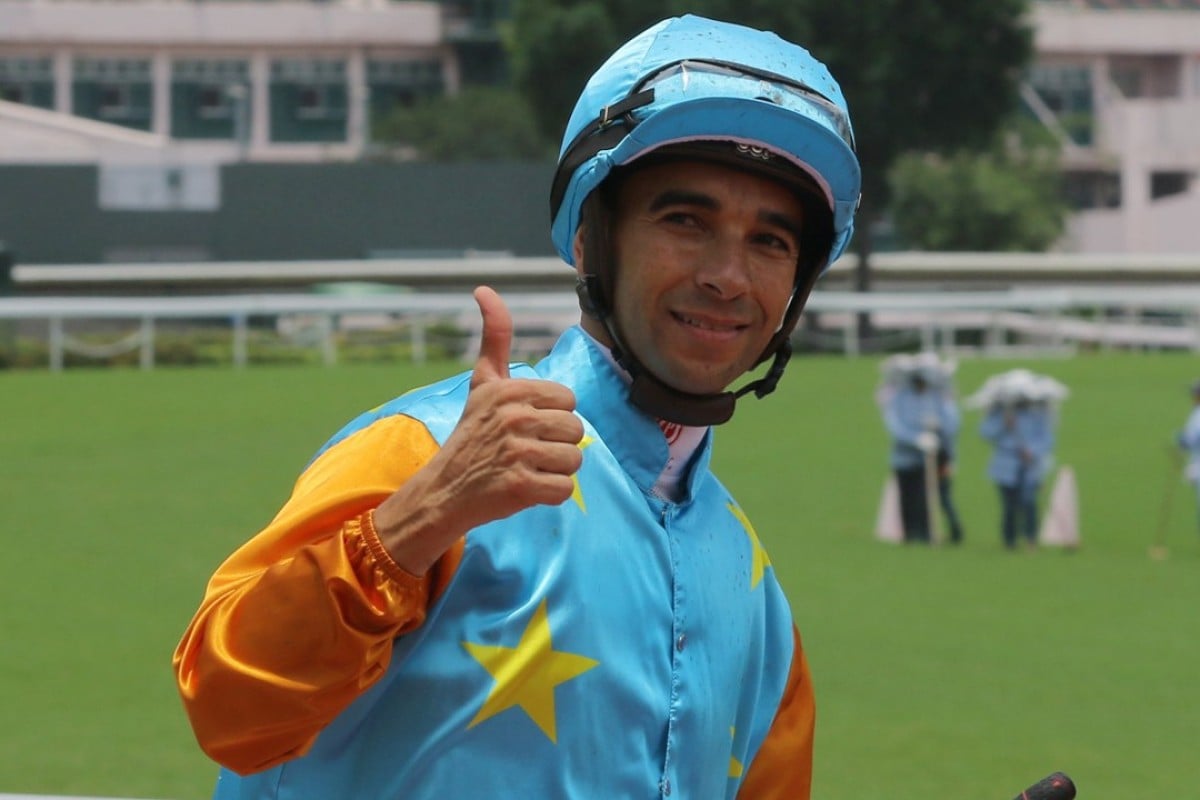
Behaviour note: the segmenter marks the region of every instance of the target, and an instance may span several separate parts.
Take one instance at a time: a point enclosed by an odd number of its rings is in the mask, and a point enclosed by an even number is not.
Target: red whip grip
[[[1062,772],[1055,772],[1022,792],[1015,800],[1073,800],[1076,796],[1076,787],[1070,778]]]

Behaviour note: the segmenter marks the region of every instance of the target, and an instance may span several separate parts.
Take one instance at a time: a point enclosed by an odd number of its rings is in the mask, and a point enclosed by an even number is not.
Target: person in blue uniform
[[[1038,530],[1038,495],[1051,466],[1055,441],[1055,415],[1049,400],[1017,396],[991,404],[980,424],[980,435],[993,446],[987,472],[998,489],[1001,505],[1001,534],[1004,547],[1014,549],[1022,542],[1028,547],[1036,547]]]
[[[1186,470],[1185,475],[1195,490],[1197,501],[1197,520],[1200,525],[1200,379],[1191,385],[1191,394],[1193,406],[1177,439],[1178,444],[1187,456]]]
[[[954,544],[962,543],[963,528],[952,497],[952,478],[955,465],[956,443],[961,419],[945,367],[934,357],[915,364],[884,390],[882,401],[883,418],[890,437],[889,464],[896,479],[904,542],[931,543],[934,524],[928,498],[935,496],[947,523],[949,541]],[[937,485],[931,490],[927,483],[930,479]]]
[[[845,101],[829,71],[804,49],[766,32],[693,16],[663,20],[622,45],[587,83],[567,126],[551,193],[552,239],[578,276],[581,319],[536,367],[509,363],[513,322],[501,296],[484,286],[475,291],[484,333],[474,370],[400,396],[351,421],[318,450],[276,518],[219,566],[173,657],[177,686],[200,746],[221,765],[216,798],[632,798],[808,798],[814,731],[814,686],[789,604],[749,516],[710,470],[715,433],[750,391],[762,398],[773,390],[790,355],[789,338],[814,283],[850,241],[861,178]],[[760,378],[741,377],[765,362]]]

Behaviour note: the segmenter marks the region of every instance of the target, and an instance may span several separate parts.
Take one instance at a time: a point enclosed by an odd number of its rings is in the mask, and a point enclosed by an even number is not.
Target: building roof
[[[414,0],[388,3],[383,0],[340,0],[336,2],[230,0],[218,3],[188,2],[181,0],[56,0],[50,3],[33,0],[0,0],[0,44],[38,46],[72,43],[126,46],[271,46],[308,47],[330,45],[409,47],[436,47],[443,42],[442,14],[438,3]]]
[[[168,149],[169,141],[164,137],[150,133],[12,102],[0,101],[0,163],[94,163],[99,160],[157,160]]]
[[[1200,11],[1200,0],[1039,0],[1046,5],[1068,6],[1083,9],[1102,10],[1173,10]]]

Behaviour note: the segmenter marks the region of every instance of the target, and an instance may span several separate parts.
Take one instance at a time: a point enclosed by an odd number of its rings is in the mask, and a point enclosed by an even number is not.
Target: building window
[[[1094,133],[1092,74],[1089,66],[1074,64],[1039,64],[1032,69],[1029,76],[1029,82],[1046,108],[1053,112],[1062,128],[1076,145],[1085,146],[1092,144]]]
[[[494,33],[498,24],[511,19],[513,15],[513,0],[443,0],[442,5],[446,16],[452,20],[464,20],[472,31],[485,33]]]
[[[151,62],[147,59],[95,59],[81,58],[74,62],[73,103],[75,113],[84,117],[143,130],[150,130],[152,111],[152,89]]]
[[[1140,68],[1133,66],[1113,67],[1110,73],[1111,80],[1118,89],[1123,97],[1130,99],[1141,97],[1145,95],[1144,80],[1144,73]]]
[[[0,59],[0,99],[53,110],[55,97],[52,59],[48,57],[9,57]]]
[[[99,59],[79,58],[74,63],[74,76],[77,80],[139,83],[151,81],[151,63],[149,59]]]
[[[297,117],[301,119],[318,120],[337,118],[345,115],[345,109],[339,106],[334,88],[320,84],[312,84],[297,87],[297,103],[295,111]]]
[[[233,114],[233,110],[228,93],[223,86],[208,85],[197,87],[197,114],[201,119],[212,120],[221,120],[231,118]]]
[[[1087,65],[1049,65],[1043,64],[1033,68],[1030,75],[1030,82],[1046,106],[1055,112],[1074,111],[1090,111],[1092,107],[1092,90],[1091,71]]]
[[[1121,190],[1120,175],[1110,172],[1095,171],[1091,172],[1068,172],[1063,177],[1064,194],[1069,205],[1075,210],[1102,209],[1113,209],[1121,207]]]
[[[279,59],[270,64],[270,139],[275,142],[343,142],[347,140],[347,124],[349,105],[349,96],[345,61],[338,60],[311,59]]]
[[[52,60],[47,57],[9,57],[0,59],[0,80],[11,81],[38,81],[53,80]]]
[[[1109,69],[1110,79],[1125,98],[1176,98],[1181,96],[1182,90],[1181,82],[1185,75],[1183,62],[1179,56],[1141,56],[1139,57],[1117,57],[1112,59]]]
[[[110,119],[124,119],[130,117],[133,111],[133,105],[130,87],[125,84],[108,84],[99,86],[99,100],[97,110],[101,118]]]
[[[371,124],[377,123],[398,108],[408,107],[425,98],[443,95],[445,91],[442,62],[438,60],[406,60],[372,59],[367,62],[367,79],[370,102]]]
[[[182,59],[172,62],[171,83],[171,105],[172,111],[171,134],[174,138],[231,140],[247,135],[250,114],[249,101],[250,70],[248,61],[232,59]]]
[[[1190,177],[1189,173],[1181,171],[1153,172],[1151,176],[1151,198],[1154,200],[1184,193],[1188,191],[1190,184]]]

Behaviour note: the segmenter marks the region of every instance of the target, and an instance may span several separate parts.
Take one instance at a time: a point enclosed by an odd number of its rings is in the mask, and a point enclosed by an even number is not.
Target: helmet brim
[[[857,158],[847,143],[815,111],[812,115],[797,114],[795,108],[783,109],[766,100],[735,97],[701,97],[657,110],[634,127],[614,148],[600,153],[573,176],[552,226],[552,236],[561,257],[573,264],[570,235],[578,226],[577,214],[583,199],[605,179],[614,167],[628,165],[662,148],[689,142],[729,142],[770,153],[772,158],[782,159],[806,173],[824,194],[833,215],[835,240],[830,260],[842,251],[849,236],[860,192],[861,176]],[[769,172],[766,162],[753,163],[754,156],[748,155],[745,167],[750,171]],[[780,181],[787,181],[785,169],[777,170]]]

